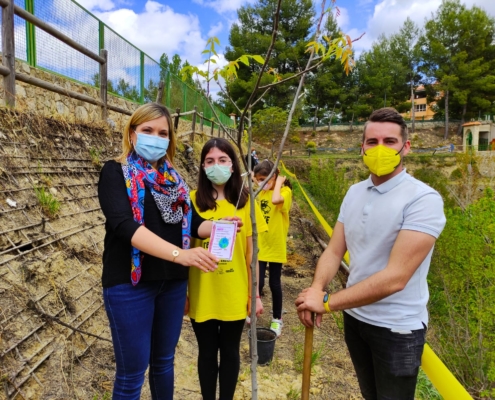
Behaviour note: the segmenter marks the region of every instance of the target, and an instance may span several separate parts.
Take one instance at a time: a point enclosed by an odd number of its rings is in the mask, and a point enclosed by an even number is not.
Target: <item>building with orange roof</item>
[[[434,101],[429,104],[427,102],[427,94],[424,85],[419,85],[414,91],[414,114],[415,120],[433,120],[435,112],[433,108],[437,102]],[[408,119],[412,119],[412,106],[411,110],[406,112],[401,115]],[[444,94],[441,92],[436,92],[436,98],[439,98]],[[413,99],[411,97],[411,104],[413,103]]]
[[[473,121],[463,124],[463,140],[464,150],[491,151],[495,151],[495,124],[488,120],[484,121]]]

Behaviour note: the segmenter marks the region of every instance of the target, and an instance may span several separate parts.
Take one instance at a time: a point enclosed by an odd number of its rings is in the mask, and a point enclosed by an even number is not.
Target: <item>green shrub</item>
[[[340,208],[342,202],[346,192],[352,183],[345,178],[345,168],[337,168],[334,160],[319,160],[312,163],[308,178],[308,189],[316,202],[319,209],[321,209],[331,216],[328,221],[332,227],[335,224]]]
[[[432,187],[439,192],[443,199],[445,204],[445,208],[453,208],[456,204],[455,200],[452,196],[448,188],[448,182],[446,177],[442,173],[436,169],[428,168],[424,167],[415,171],[413,175],[418,179]]]
[[[90,155],[92,163],[95,167],[96,169],[100,170],[102,167],[102,163],[100,159],[101,155],[101,152],[96,148],[91,147],[89,150]]]
[[[289,138],[289,142],[292,143],[296,144],[300,143],[300,139],[299,135],[295,134],[293,135]]]
[[[453,170],[450,176],[450,179],[455,180],[461,179],[463,176],[463,174],[460,168],[457,168]]]
[[[432,163],[432,157],[431,155],[427,155],[423,154],[418,157],[420,163],[424,165],[431,165]]]
[[[418,376],[416,388],[415,398],[422,400],[443,400],[442,396],[438,392],[422,369],[420,369]]]
[[[495,287],[495,226],[495,200],[492,189],[487,188],[484,196],[463,209],[457,207],[446,210],[447,222],[446,226],[436,243],[429,276],[431,299],[429,303],[432,336],[432,346],[442,360],[456,376],[464,387],[476,398],[484,397],[491,398],[495,393]]]
[[[34,190],[39,203],[41,208],[46,215],[50,217],[54,217],[60,209],[60,203],[46,188],[42,187],[34,187]]]
[[[316,137],[316,133],[314,130],[311,134],[312,137]]]
[[[308,141],[306,144],[306,148],[309,149],[316,149],[316,145],[317,146],[315,142],[313,141]]]

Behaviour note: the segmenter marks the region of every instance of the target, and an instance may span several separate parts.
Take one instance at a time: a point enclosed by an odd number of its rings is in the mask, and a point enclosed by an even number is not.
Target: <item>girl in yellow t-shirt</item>
[[[196,273],[194,268],[190,268],[188,293],[189,299],[189,314],[198,343],[199,352],[198,359],[198,370],[202,396],[204,400],[216,399],[216,388],[218,377],[220,382],[220,399],[233,399],[240,367],[239,347],[244,323],[250,309],[249,297],[251,292],[250,265],[252,257],[252,227],[250,215],[250,206],[248,190],[244,187],[236,154],[231,144],[226,139],[216,138],[208,141],[202,149],[198,189],[191,192],[191,201],[200,216],[207,220],[217,220],[234,214],[243,220],[243,228],[237,233],[232,261],[221,260],[216,271],[212,273]],[[257,223],[261,232],[266,231],[267,227],[256,202]],[[208,248],[209,239],[193,241],[192,246]],[[263,307],[258,294],[256,300],[256,315],[262,313]],[[220,362],[216,359],[220,350]]]
[[[286,252],[287,248],[287,235],[289,227],[289,213],[292,202],[292,192],[290,182],[284,177],[279,175],[278,169],[273,176],[264,186],[257,198],[260,204],[262,213],[269,227],[268,231],[259,235],[259,244],[260,250],[258,255],[259,261],[259,269],[260,277],[259,292],[262,293],[265,277],[265,272],[268,265],[269,271],[269,285],[272,295],[272,300],[273,318],[271,322],[270,329],[280,336],[283,324],[282,319],[282,293],[281,278],[282,264],[287,262]],[[267,178],[274,166],[273,162],[265,160],[256,166],[253,171],[255,180],[260,183]]]

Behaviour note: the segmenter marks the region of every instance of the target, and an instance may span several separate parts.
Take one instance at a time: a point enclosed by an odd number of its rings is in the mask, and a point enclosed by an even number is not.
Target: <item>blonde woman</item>
[[[149,382],[153,399],[173,399],[174,356],[181,329],[186,296],[189,265],[206,273],[216,271],[218,259],[203,248],[190,248],[191,237],[202,238],[210,237],[211,221],[206,221],[197,214],[191,204],[188,186],[172,165],[176,146],[176,139],[170,114],[166,108],[156,103],[149,103],[138,108],[130,118],[123,132],[122,153],[117,159],[108,161],[101,171],[98,192],[101,208],[106,218],[102,278],[104,303],[110,324],[116,361],[116,375],[112,399],[139,399],[146,371],[149,365]]]

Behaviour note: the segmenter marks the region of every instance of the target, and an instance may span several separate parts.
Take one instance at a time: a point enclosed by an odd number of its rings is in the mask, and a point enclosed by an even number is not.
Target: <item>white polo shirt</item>
[[[379,186],[375,186],[370,178],[352,186],[347,193],[343,201],[338,219],[344,225],[346,245],[350,255],[350,274],[347,285],[348,288],[384,269],[388,262],[391,251],[400,230],[410,230],[422,232],[438,238],[446,223],[441,196],[433,189],[424,183],[412,177],[404,169],[401,173]],[[429,297],[427,279],[433,248],[411,278],[403,290],[372,304],[347,310],[348,314],[366,323],[387,328],[402,330],[422,329],[428,322],[427,302]]]

